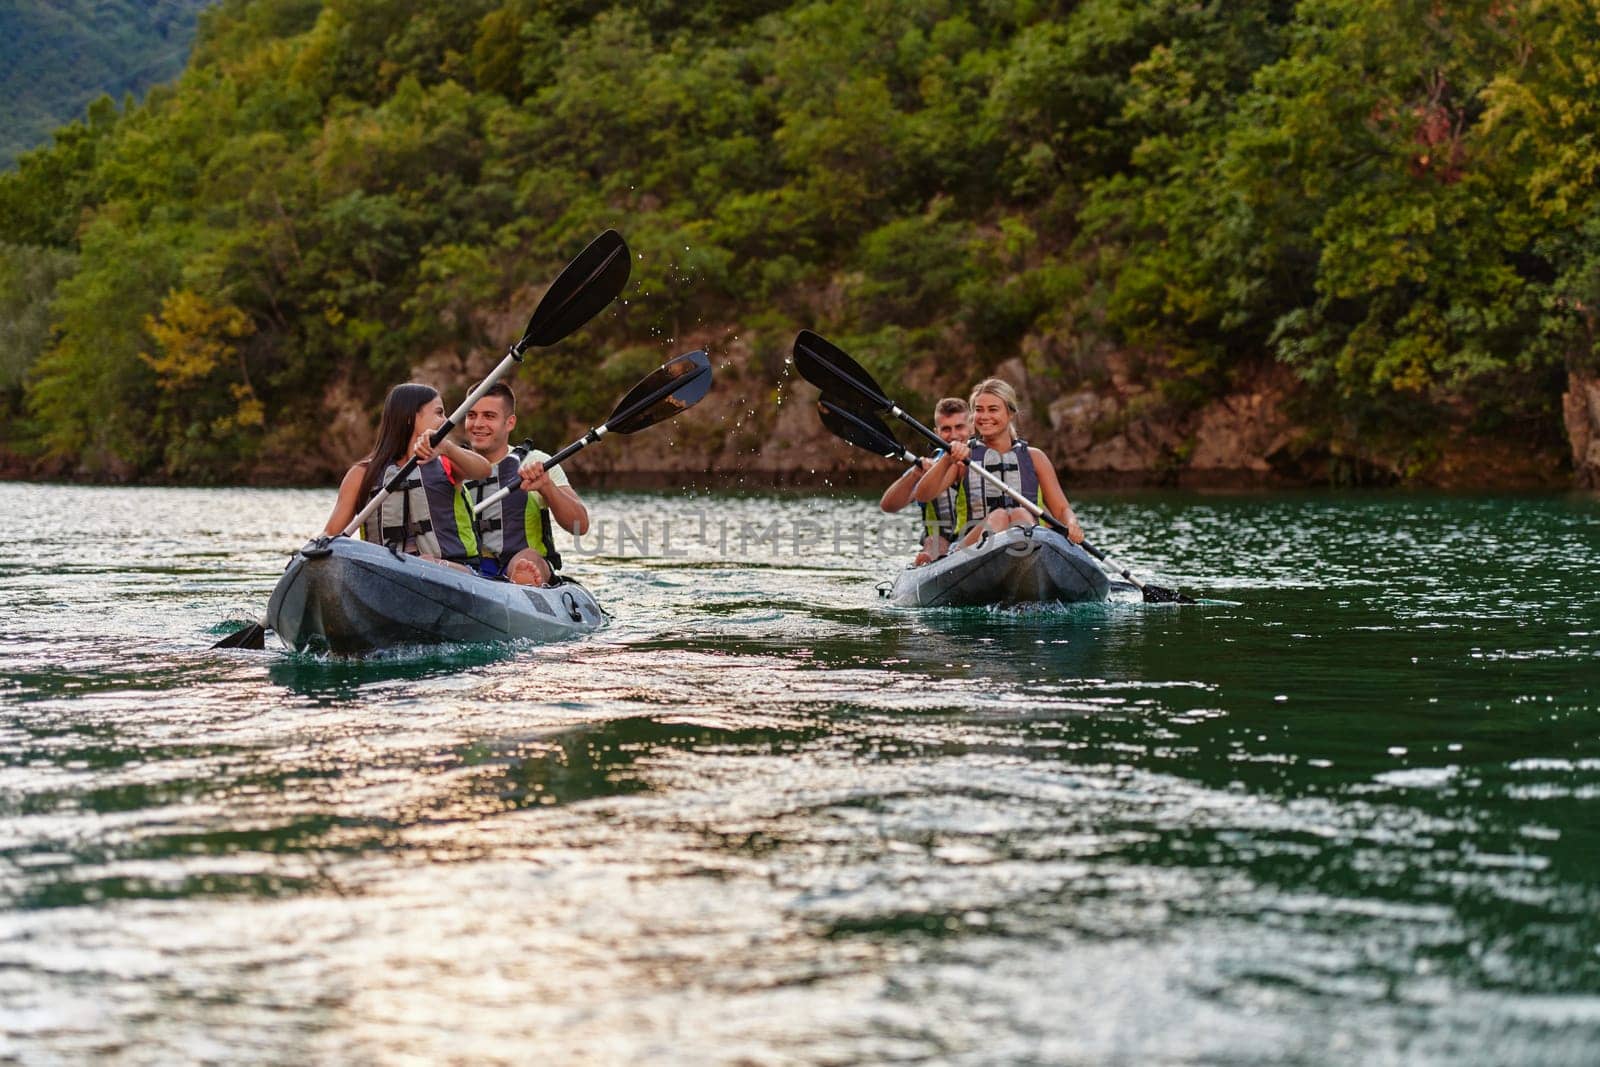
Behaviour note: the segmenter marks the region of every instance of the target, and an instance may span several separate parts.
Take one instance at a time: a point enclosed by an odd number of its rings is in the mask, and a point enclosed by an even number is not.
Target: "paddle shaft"
[[[580,438],[564,447],[543,462],[544,470],[549,471],[587,446],[600,440],[608,432],[608,426],[604,425],[592,429]],[[479,514],[512,493],[514,486],[504,486],[474,506],[473,513]]]
[[[594,428],[543,462],[546,470],[554,468],[572,455],[610,433],[631,434],[680,413],[700,401],[710,387],[712,373],[708,356],[703,349],[675,357],[649,374],[622,398],[602,425]],[[508,484],[478,503],[472,511],[479,514],[508,495],[514,488]]]
[[[436,448],[457,424],[464,420],[471,409],[513,364],[519,362],[527,339],[525,338],[511,347],[506,356],[467,397],[453,414],[430,435],[430,445]],[[381,506],[384,500],[401,486],[420,463],[413,455],[352,520],[342,531],[342,536],[353,536],[367,519]]]

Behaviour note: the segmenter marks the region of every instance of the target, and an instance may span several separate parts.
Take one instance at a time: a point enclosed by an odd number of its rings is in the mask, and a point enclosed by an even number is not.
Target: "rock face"
[[[571,470],[584,479],[614,485],[705,485],[754,489],[791,485],[872,483],[879,474],[890,480],[897,472],[894,465],[843,444],[822,426],[816,412],[817,391],[795,374],[792,365],[773,375],[762,368],[783,364],[780,353],[792,338],[773,336],[753,339],[710,328],[686,334],[673,352],[704,347],[711,355],[715,381],[711,391],[692,411],[623,441],[586,450],[572,459]],[[586,427],[575,422],[569,432],[575,437]]]
[[[1187,469],[1198,475],[1248,473],[1267,477],[1275,472],[1271,458],[1283,452],[1295,439],[1295,429],[1283,412],[1284,395],[1276,390],[1226,396],[1202,410],[1194,432],[1194,446],[1188,458]]]
[[[1283,369],[1266,363],[1232,392],[1197,407],[1177,408],[1120,353],[1097,353],[1094,379],[1064,382],[1052,368],[1069,364],[1058,352],[1033,352],[1028,359],[1008,359],[989,371],[1018,387],[1022,435],[1050,455],[1068,488],[1169,486],[1220,487],[1417,484],[1456,487],[1506,485],[1554,487],[1563,476],[1559,459],[1514,441],[1462,439],[1424,467],[1405,470],[1376,443],[1318,438],[1290,414],[1305,400],[1298,382]],[[816,414],[817,391],[785,359],[792,334],[744,334],[730,326],[706,326],[682,338],[665,356],[699,346],[711,352],[717,381],[707,399],[683,417],[573,457],[570,468],[581,484],[719,486],[758,490],[782,486],[885,485],[900,472],[897,464],[848,447],[823,428]],[[370,444],[376,414],[359,401],[350,383],[339,382],[325,396],[323,448],[328,470],[275,461],[269,470],[294,469],[302,479],[333,483]],[[1600,487],[1600,375],[1572,373],[1565,401],[1566,429],[1579,484]],[[949,381],[932,362],[905,368],[893,395],[927,423],[933,397],[963,394],[972,383]],[[416,366],[414,377],[439,384],[452,397],[459,396],[493,364],[490,352],[464,358],[440,352]],[[924,455],[928,450],[908,428],[895,426],[901,442]],[[561,444],[588,429],[575,413]],[[538,406],[551,400],[530,391],[524,402]]]
[[[991,372],[1019,388],[1022,435],[1050,455],[1068,488],[1158,486],[1217,487],[1286,487],[1312,485],[1393,485],[1404,477],[1395,460],[1359,443],[1320,441],[1290,415],[1298,383],[1283,370],[1267,365],[1239,389],[1196,408],[1179,411],[1115,357],[1099,384],[1062,391],[1058,382],[1030,371],[1020,359],[1001,362]],[[786,338],[738,339],[708,330],[690,341],[713,352],[717,378],[713,392],[693,412],[616,447],[590,450],[574,458],[573,471],[588,481],[616,485],[716,485],[755,489],[783,486],[886,485],[898,472],[898,465],[843,445],[821,426],[815,410],[816,390],[787,367],[776,375],[761,369],[782,363],[773,357]],[[1479,485],[1549,485],[1549,457],[1524,456],[1513,462],[1486,463],[1483,442],[1471,442],[1472,462],[1457,469],[1445,461],[1411,478],[1419,484],[1464,487]],[[929,422],[930,397],[960,391],[923,368],[909,368],[896,398]],[[1590,382],[1594,395],[1586,444],[1600,461],[1600,383]],[[895,425],[900,440],[925,455],[927,447],[909,430]]]
[[[1106,388],[1077,390],[1058,397],[1048,406],[1049,449],[1058,466],[1083,481],[1110,483],[1218,485],[1265,484],[1298,480],[1275,463],[1296,441],[1296,428],[1284,412],[1288,388],[1280,383],[1264,383],[1248,391],[1225,396],[1176,419],[1161,402],[1157,394],[1118,375]]]
[[[1600,376],[1572,369],[1569,373],[1569,388],[1562,398],[1566,430],[1571,449],[1575,481],[1581,486],[1588,488],[1600,488]]]

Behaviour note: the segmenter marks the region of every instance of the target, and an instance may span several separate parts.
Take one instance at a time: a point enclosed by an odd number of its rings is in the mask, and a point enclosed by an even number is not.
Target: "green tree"
[[[0,243],[0,392],[6,416],[16,414],[26,377],[50,341],[51,305],[59,283],[73,272],[77,260],[73,254],[56,248]]]
[[[83,229],[78,272],[60,282],[53,305],[57,338],[35,364],[28,394],[29,409],[43,427],[39,442],[51,460],[71,465],[89,475],[122,479],[158,470],[165,446],[148,422],[158,398],[154,373],[138,356],[152,345],[144,329],[145,318],[179,278],[186,235],[181,229],[130,224],[125,212],[104,210]]]

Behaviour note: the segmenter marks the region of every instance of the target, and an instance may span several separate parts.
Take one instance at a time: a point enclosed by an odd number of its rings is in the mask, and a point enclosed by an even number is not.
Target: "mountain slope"
[[[14,118],[0,126],[0,169],[11,166],[21,152],[46,142],[54,128],[80,116],[92,100],[105,93],[119,100],[126,94],[140,95],[151,85],[173,79],[184,69],[195,32],[197,14],[210,0],[8,0],[0,4],[0,111]]]

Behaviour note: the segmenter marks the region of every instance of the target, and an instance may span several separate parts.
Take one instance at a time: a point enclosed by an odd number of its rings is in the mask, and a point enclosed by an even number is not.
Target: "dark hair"
[[[960,414],[966,414],[969,410],[968,402],[958,397],[946,397],[938,402],[935,409],[935,417]]]
[[[440,395],[433,387],[419,383],[406,383],[392,387],[386,399],[374,448],[363,461],[367,466],[361,499],[363,506],[376,492],[386,468],[409,453],[416,414]]]
[[[497,381],[483,394],[483,398],[492,397],[501,397],[505,399],[507,406],[507,415],[515,414],[516,403],[514,394],[510,386],[502,381]]]

